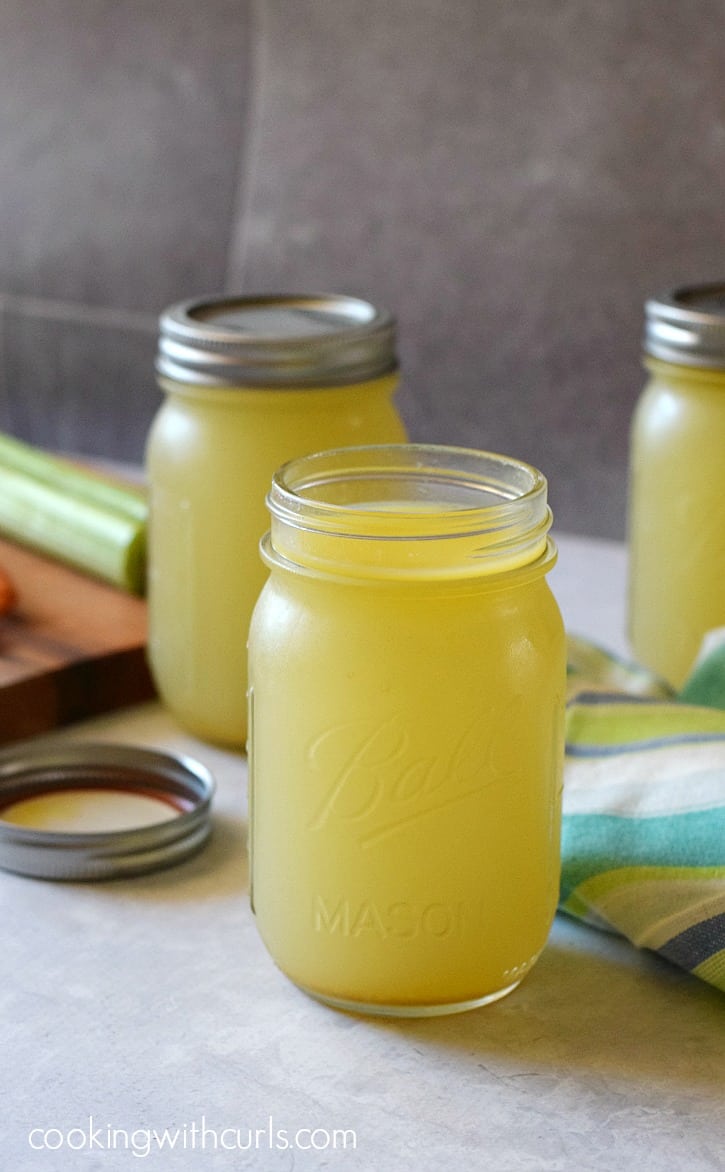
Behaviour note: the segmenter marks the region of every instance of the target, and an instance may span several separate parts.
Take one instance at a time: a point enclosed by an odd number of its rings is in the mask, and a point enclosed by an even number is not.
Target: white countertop
[[[189,752],[213,769],[218,785],[212,842],[196,859],[153,876],[103,884],[51,884],[0,872],[2,947],[0,995],[0,1167],[17,1172],[134,1169],[337,1169],[354,1172],[484,1169],[493,1172],[619,1172],[634,1168],[710,1172],[725,1169],[725,1004],[721,994],[629,944],[558,916],[543,957],[517,991],[495,1005],[453,1017],[398,1021],[366,1019],[335,1012],[305,997],[277,971],[258,938],[247,897],[244,758],[207,747],[181,732],[158,704],[147,704],[63,731],[60,738],[116,740]],[[622,652],[626,557],[622,545],[560,537],[560,560],[551,578],[569,628]],[[355,1147],[332,1149],[335,1128],[355,1133]],[[163,1151],[150,1133],[168,1130]]]

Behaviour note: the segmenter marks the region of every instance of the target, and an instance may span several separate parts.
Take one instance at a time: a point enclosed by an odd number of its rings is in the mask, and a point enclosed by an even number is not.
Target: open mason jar
[[[276,473],[268,499],[272,525],[261,550],[271,572],[253,614],[249,645],[252,895],[259,931],[278,966],[305,991],[339,1008],[393,1015],[427,1015],[468,1009],[495,1000],[515,988],[537,959],[549,932],[558,896],[565,653],[563,623],[545,577],[555,560],[544,477],[533,468],[509,457],[450,447],[402,444],[333,450],[293,461]]]

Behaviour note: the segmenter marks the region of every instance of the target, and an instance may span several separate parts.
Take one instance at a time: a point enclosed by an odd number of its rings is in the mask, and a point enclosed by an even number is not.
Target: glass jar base
[[[481,997],[458,1002],[408,1005],[402,1004],[387,1004],[359,1001],[334,997],[297,984],[301,991],[314,999],[335,1009],[367,1016],[371,1015],[398,1018],[421,1018],[451,1015],[483,1007],[499,1000],[511,993],[520,985],[524,974],[510,985]]]

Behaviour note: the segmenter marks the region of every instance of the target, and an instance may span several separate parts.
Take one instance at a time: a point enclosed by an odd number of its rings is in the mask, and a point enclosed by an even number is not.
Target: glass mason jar
[[[249,619],[266,574],[258,554],[259,541],[268,524],[265,497],[273,471],[281,462],[324,446],[402,440],[406,434],[391,399],[397,382],[394,321],[387,313],[353,297],[315,296],[202,299],[171,307],[161,318],[157,369],[165,400],[150,430],[147,453],[150,505],[148,600],[150,666],[161,698],[184,726],[204,740],[243,747],[247,734],[246,647]]]
[[[557,902],[560,854],[560,805],[565,654],[562,618],[544,577],[555,561],[545,480],[537,470],[507,457],[448,447],[402,444],[324,452],[294,461],[276,473],[270,493],[271,529],[261,547],[271,572],[254,611],[250,634],[250,840],[253,907],[264,943],[281,969],[303,990],[336,1007],[392,1015],[428,1015],[469,1009],[501,997],[517,986],[544,947]]]
[[[645,364],[650,376],[634,414],[631,434],[628,536],[630,549],[629,636],[634,654],[642,663],[678,689],[684,683],[697,656],[705,632],[725,624],[725,285],[683,288],[646,303]]]

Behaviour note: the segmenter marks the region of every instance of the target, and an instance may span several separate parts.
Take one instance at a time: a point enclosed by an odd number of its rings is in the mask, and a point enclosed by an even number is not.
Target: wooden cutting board
[[[9,574],[17,590],[18,604],[11,613],[0,616],[0,746],[68,723],[153,697],[155,692],[146,662],[146,602],[13,544],[0,540],[0,566]]]

